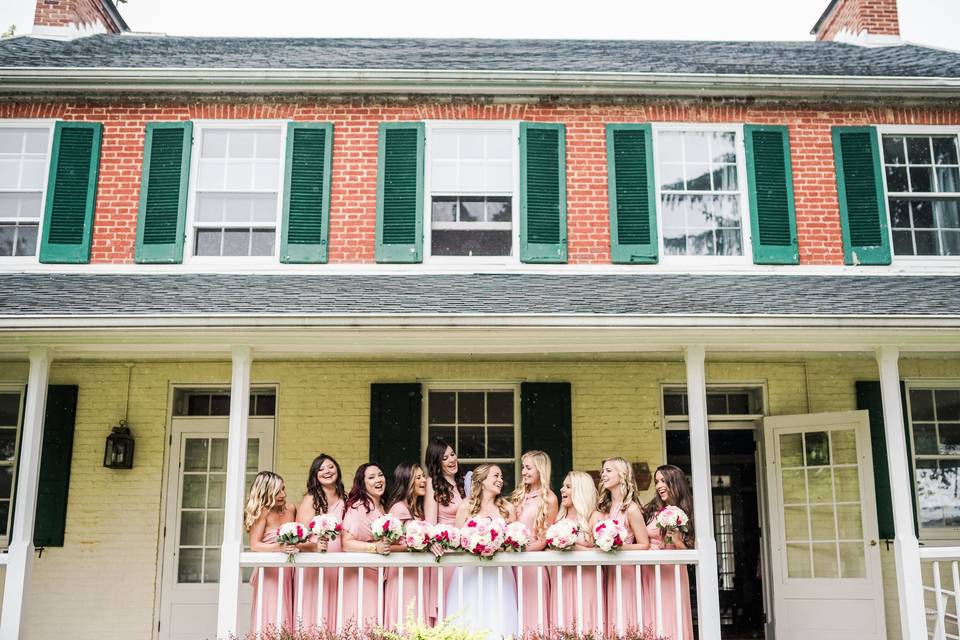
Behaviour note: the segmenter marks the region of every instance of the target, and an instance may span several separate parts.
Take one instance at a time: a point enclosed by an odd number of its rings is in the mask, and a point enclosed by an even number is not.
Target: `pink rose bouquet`
[[[664,545],[673,543],[671,532],[676,531],[682,533],[688,533],[689,516],[681,509],[675,506],[667,506],[658,512],[655,518],[655,522],[663,537]]]
[[[453,526],[442,524],[431,525],[429,532],[431,542],[436,544],[445,550],[455,550],[460,548],[460,530]]]
[[[398,542],[404,534],[403,524],[398,517],[387,514],[374,520],[371,525],[371,532],[374,540],[379,540],[383,539],[392,544]]]
[[[329,542],[333,540],[342,533],[342,524],[341,519],[331,514],[322,514],[312,518],[308,524],[311,535],[316,535],[319,540]]]
[[[579,528],[577,524],[569,520],[561,520],[548,527],[546,534],[546,543],[549,548],[562,551],[570,549],[576,544],[579,533]]]
[[[617,550],[624,544],[628,534],[625,526],[615,519],[606,519],[597,523],[594,528],[594,537],[596,546],[606,552]]]
[[[430,527],[424,520],[409,520],[404,527],[404,540],[408,549],[414,551],[423,551],[431,544]]]
[[[503,520],[497,520],[484,516],[469,518],[460,531],[460,546],[464,550],[483,559],[492,557],[504,544],[506,526]]]
[[[531,536],[532,535],[528,527],[522,522],[513,522],[506,526],[503,545],[507,551],[523,551],[525,547],[529,544]]]
[[[277,543],[283,545],[297,545],[305,542],[308,540],[310,533],[304,526],[296,522],[289,522],[283,524],[277,529],[276,536]],[[293,554],[288,554],[288,562],[293,563]]]

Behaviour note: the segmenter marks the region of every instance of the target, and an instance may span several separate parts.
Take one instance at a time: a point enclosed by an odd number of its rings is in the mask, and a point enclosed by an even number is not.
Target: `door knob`
[[[870,546],[877,546],[878,543],[877,540],[870,540],[869,542]]]

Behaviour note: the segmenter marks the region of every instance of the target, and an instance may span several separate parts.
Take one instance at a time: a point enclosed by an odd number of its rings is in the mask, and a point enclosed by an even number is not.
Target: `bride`
[[[466,567],[456,569],[446,593],[447,612],[455,613],[454,624],[476,630],[485,629],[490,631],[494,637],[514,636],[518,630],[517,593],[514,575],[511,567]],[[463,527],[468,519],[475,516],[486,516],[510,523],[516,519],[515,508],[501,494],[503,486],[502,470],[496,464],[481,464],[473,471],[468,496],[458,509],[456,516],[456,527]],[[502,592],[498,592],[498,580],[502,580]]]

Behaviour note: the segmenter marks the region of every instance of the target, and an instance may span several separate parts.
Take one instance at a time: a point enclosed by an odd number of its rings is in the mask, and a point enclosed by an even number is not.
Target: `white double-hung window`
[[[735,262],[748,261],[750,257],[749,220],[746,216],[745,177],[742,128],[738,126],[702,125],[694,126],[655,125],[655,158],[661,243],[661,253],[666,261],[674,257],[703,257],[720,258]]]
[[[37,255],[43,211],[43,202],[49,167],[48,162],[51,134],[51,123],[8,122],[0,124],[0,257],[33,257]]]
[[[517,259],[518,233],[515,212],[517,208],[517,148],[518,130],[516,122],[427,122],[427,205],[426,256],[442,258],[469,258],[478,257],[500,260]]]
[[[277,255],[278,218],[280,213],[283,167],[283,122],[206,123],[195,122],[194,161],[190,232],[187,238],[191,248],[188,253],[192,258],[237,256],[242,257],[273,257]]]

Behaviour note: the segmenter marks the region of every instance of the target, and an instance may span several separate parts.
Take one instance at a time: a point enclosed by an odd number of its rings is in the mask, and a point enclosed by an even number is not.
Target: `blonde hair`
[[[601,468],[609,462],[620,474],[619,486],[623,496],[620,509],[621,513],[625,513],[631,503],[635,503],[642,510],[643,506],[639,497],[639,493],[633,473],[632,466],[624,459],[620,457],[611,457],[602,461]],[[612,494],[606,487],[600,486],[597,510],[602,513],[606,513],[612,508]]]
[[[550,489],[551,467],[551,460],[545,452],[538,450],[531,450],[521,455],[521,461],[529,459],[538,472],[540,480],[540,491],[533,533],[535,538],[544,532],[547,526],[546,518],[548,507],[548,497]],[[522,508],[529,488],[527,484],[521,484],[516,488],[511,497],[512,501],[519,512]]]
[[[478,514],[481,508],[482,496],[482,484],[489,475],[493,468],[500,468],[495,464],[481,464],[474,469],[471,480],[471,488],[469,502],[469,515],[474,516]],[[509,516],[508,501],[501,495],[494,496],[494,503],[501,515],[505,519]]]
[[[589,518],[597,508],[598,494],[593,480],[588,473],[578,471],[570,471],[564,481],[569,481],[571,493],[570,495],[574,514],[568,514],[566,507],[561,506],[561,510],[558,514],[557,522],[571,515],[575,515],[575,519],[580,530],[589,536],[590,532]]]
[[[244,528],[248,532],[264,511],[281,511],[285,504],[277,501],[277,496],[284,487],[284,482],[281,476],[269,471],[260,471],[254,479],[244,510]]]

